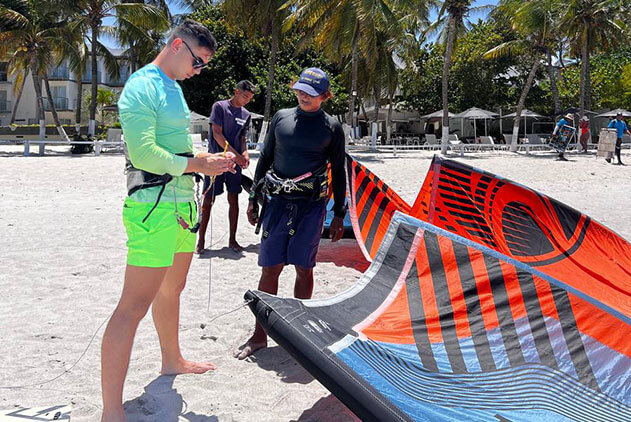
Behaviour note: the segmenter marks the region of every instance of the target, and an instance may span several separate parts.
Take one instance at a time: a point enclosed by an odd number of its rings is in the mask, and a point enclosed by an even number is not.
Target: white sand
[[[121,291],[126,252],[121,216],[125,187],[121,154],[72,157],[61,148],[48,149],[46,156],[21,157],[22,147],[0,146],[0,293],[0,387],[33,384],[56,377],[78,359],[95,331],[114,309]],[[199,324],[208,321],[207,306],[209,259],[212,255],[211,316],[239,307],[245,291],[257,286],[260,269],[256,265],[258,240],[245,218],[246,195],[241,196],[242,211],[238,239],[247,249],[241,258],[227,249],[227,202],[220,197],[214,211],[213,251],[193,261],[187,287],[182,296],[181,343],[186,358],[212,361],[219,369],[210,374],[159,378],[159,345],[150,317],[139,326],[124,394],[129,421],[273,421],[306,420],[353,421],[354,415],[275,343],[248,361],[236,361],[231,353],[249,337],[255,319],[246,308],[212,322],[204,331]],[[611,166],[593,156],[569,155],[570,162],[555,162],[550,154],[528,156],[505,153],[477,153],[463,158],[464,162],[515,180],[549,195],[597,219],[627,239],[631,239],[629,186],[631,167]],[[0,389],[0,409],[71,404],[73,421],[94,421],[100,417],[100,345],[102,328],[88,352],[72,371],[53,382],[24,389]],[[353,241],[335,245],[323,240],[317,271],[314,297],[328,297],[349,287],[362,273],[353,267],[366,268]],[[392,154],[360,154],[361,160],[408,201],[413,202],[430,163],[432,153],[407,153],[393,159]],[[288,268],[281,277],[280,295],[292,295],[294,271]]]

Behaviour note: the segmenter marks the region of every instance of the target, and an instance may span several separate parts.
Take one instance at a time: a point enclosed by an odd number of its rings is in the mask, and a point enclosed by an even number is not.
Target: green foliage
[[[620,108],[631,108],[631,48],[627,48],[608,53],[603,53],[595,55],[590,58],[592,93],[592,106],[593,110]],[[562,103],[567,106],[572,105],[577,105],[579,101],[580,73],[580,65],[578,64],[563,69],[559,83],[559,91]]]
[[[263,37],[249,37],[237,28],[229,27],[220,7],[211,5],[195,11],[192,17],[208,27],[220,46],[210,62],[210,66],[196,77],[181,82],[182,88],[190,108],[203,115],[209,115],[213,103],[218,100],[231,98],[236,84],[243,79],[249,79],[257,85],[258,90],[251,103],[247,105],[248,110],[261,114],[264,112],[266,89],[269,72],[269,50]],[[332,81],[331,89],[336,97],[324,104],[324,109],[331,114],[343,114],[347,109],[347,95],[344,91],[342,78],[338,69],[321,55],[316,53],[311,48],[296,54],[297,37],[290,34],[285,37],[278,55],[275,73],[275,79],[272,98],[272,110],[276,111],[283,108],[294,107],[297,103],[293,92],[290,87],[292,81],[297,79],[304,68],[313,66],[320,67],[328,73]]]
[[[631,105],[631,63],[625,65],[622,70],[620,77],[621,86],[624,94],[627,106]]]
[[[453,64],[450,72],[449,93],[450,111],[458,112],[474,106],[496,111],[500,106],[505,110],[515,108],[532,61],[528,56],[515,58],[503,57],[492,59],[483,59],[484,52],[501,43],[512,40],[513,34],[505,24],[494,21],[479,22],[472,26],[471,30],[460,39],[458,48],[453,56]],[[407,65],[401,72],[401,87],[403,94],[401,99],[414,109],[424,114],[442,109],[441,96],[441,83],[444,47],[438,44],[429,44],[405,57]],[[528,98],[527,107],[540,111],[547,111],[551,106],[549,97],[540,86],[534,86]],[[538,77],[539,81],[545,79],[542,69]]]

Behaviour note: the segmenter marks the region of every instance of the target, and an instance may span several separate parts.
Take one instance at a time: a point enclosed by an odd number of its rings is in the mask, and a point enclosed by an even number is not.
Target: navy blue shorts
[[[258,262],[259,266],[266,267],[281,264],[290,264],[308,268],[315,267],[318,248],[326,212],[326,201],[291,201],[274,196],[266,206],[262,224],[263,232]],[[294,235],[289,235],[292,230]]]
[[[229,193],[238,194],[242,192],[241,181],[241,167],[235,166],[236,173],[234,174],[227,172],[215,177],[214,186],[208,190],[208,195],[217,196],[224,192],[224,185],[225,185]],[[210,185],[210,177],[205,175],[204,182],[203,193],[207,190]]]

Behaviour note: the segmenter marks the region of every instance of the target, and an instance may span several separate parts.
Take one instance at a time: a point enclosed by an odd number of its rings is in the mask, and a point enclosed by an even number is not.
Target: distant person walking
[[[553,139],[556,139],[562,136],[561,129],[565,126],[570,126],[569,120],[573,121],[573,117],[571,113],[568,113],[558,121],[556,125],[552,134]],[[559,151],[557,160],[562,161],[566,161],[568,160],[564,157],[565,147]]]
[[[609,123],[608,128],[615,128],[617,132],[617,138],[615,146],[615,153],[618,160],[617,165],[624,165],[621,160],[621,149],[622,139],[625,133],[631,135],[631,133],[626,123],[622,118],[622,113],[617,113],[616,119],[613,120]],[[611,162],[611,158],[606,158],[607,162]]]
[[[579,141],[582,148],[582,153],[587,153],[587,147],[590,136],[590,130],[589,119],[585,114],[581,119],[579,126],[580,130],[580,136]]]

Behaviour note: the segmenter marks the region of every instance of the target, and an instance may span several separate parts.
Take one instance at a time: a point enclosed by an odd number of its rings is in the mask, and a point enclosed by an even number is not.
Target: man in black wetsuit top
[[[331,164],[334,217],[332,221],[330,238],[334,243],[343,236],[343,220],[346,212],[345,199],[345,139],[341,124],[322,110],[320,105],[333,96],[329,90],[329,80],[325,72],[317,68],[310,68],[303,71],[299,80],[293,86],[298,102],[298,107],[278,111],[272,119],[262,152],[258,162],[254,178],[254,185],[263,180],[265,184],[265,191],[270,197],[261,215],[263,230],[259,260],[262,271],[258,289],[273,294],[277,293],[279,276],[285,265],[292,264],[296,270],[294,297],[301,299],[310,299],[313,291],[313,270],[326,211],[328,185],[327,164]],[[239,359],[244,359],[259,349],[267,346],[267,335],[257,322],[253,336],[234,354]],[[247,213],[249,222],[254,225],[258,223],[258,207],[255,196],[251,195]]]

